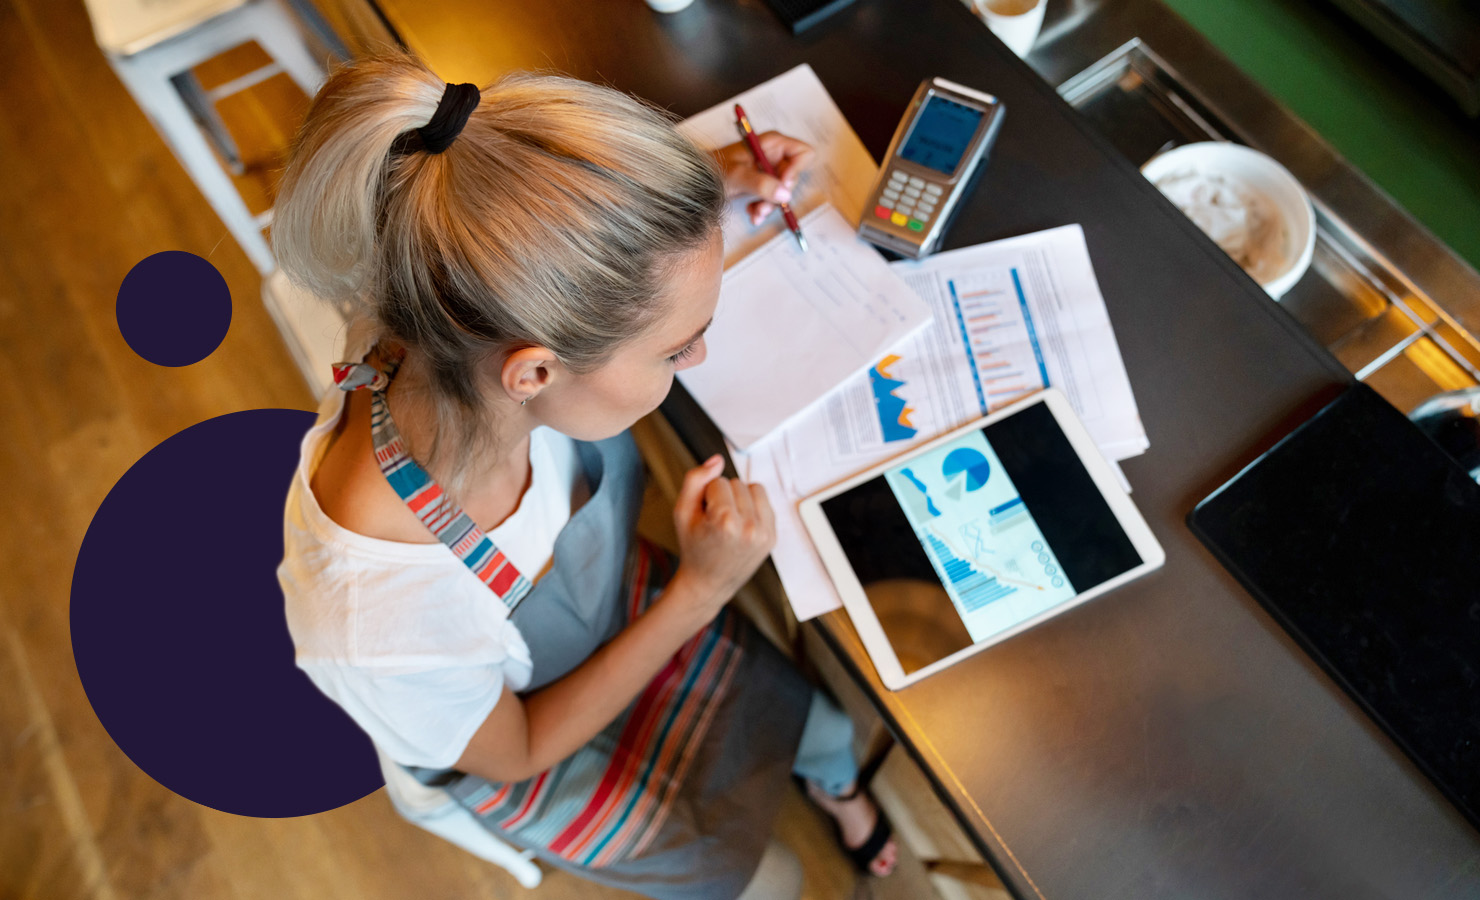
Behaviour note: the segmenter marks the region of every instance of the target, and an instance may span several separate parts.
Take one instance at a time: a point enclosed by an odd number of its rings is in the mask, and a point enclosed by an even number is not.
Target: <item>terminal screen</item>
[[[954,172],[971,141],[985,112],[932,94],[926,101],[900,152],[902,158],[948,175]]]

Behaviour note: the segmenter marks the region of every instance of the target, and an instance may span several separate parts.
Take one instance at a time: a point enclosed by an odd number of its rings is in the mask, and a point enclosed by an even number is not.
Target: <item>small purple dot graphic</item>
[[[191,365],[209,356],[226,336],[232,316],[232,303],[229,288],[218,270],[207,260],[185,251],[164,251],[150,256],[135,265],[124,278],[118,293],[115,312],[121,333],[132,350],[145,359],[160,366],[175,367]]]
[[[303,816],[336,808],[375,791],[384,782],[369,738],[297,668],[276,569],[283,557],[284,505],[296,470],[301,440],[316,418],[311,412],[263,409],[232,413],[202,422],[168,438],[135,463],[112,488],[88,527],[74,570],[70,614],[74,659],[89,701],[109,736],[139,768],[173,792],[215,810],[255,817]]]

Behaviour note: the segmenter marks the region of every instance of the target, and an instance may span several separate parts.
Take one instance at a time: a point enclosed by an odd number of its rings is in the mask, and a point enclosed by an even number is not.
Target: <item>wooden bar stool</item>
[[[110,65],[260,272],[267,275],[277,267],[261,230],[271,223],[271,210],[253,216],[228,174],[242,172],[241,156],[215,108],[216,102],[284,71],[308,96],[315,95],[325,76],[325,67],[310,48],[303,28],[309,28],[330,50],[343,54],[343,46],[313,9],[300,19],[282,0],[85,0],[96,38]],[[254,40],[273,62],[206,92],[191,71],[193,67],[232,48]]]

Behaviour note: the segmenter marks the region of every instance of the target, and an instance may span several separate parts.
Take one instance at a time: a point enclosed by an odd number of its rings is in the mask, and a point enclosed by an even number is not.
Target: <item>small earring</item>
[[[526,405],[528,401],[528,397],[527,399],[522,400],[520,406],[521,404],[521,407]]]

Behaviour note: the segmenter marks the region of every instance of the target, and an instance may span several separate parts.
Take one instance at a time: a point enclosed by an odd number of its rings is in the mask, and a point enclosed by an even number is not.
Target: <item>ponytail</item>
[[[488,451],[488,414],[479,363],[518,346],[546,346],[573,372],[592,370],[662,313],[659,301],[668,263],[714,236],[725,208],[724,186],[716,162],[677,132],[665,113],[618,91],[560,76],[511,74],[484,88],[461,131],[441,152],[392,152],[401,136],[429,123],[446,84],[416,58],[402,54],[359,60],[334,71],[313,101],[282,180],[272,234],[274,251],[285,274],[320,298],[351,304],[386,336],[408,347],[407,365],[424,368],[436,410],[435,445],[411,451],[451,491]]]

